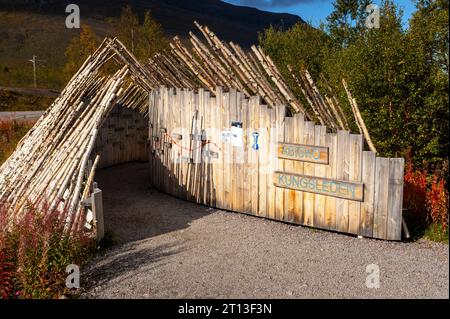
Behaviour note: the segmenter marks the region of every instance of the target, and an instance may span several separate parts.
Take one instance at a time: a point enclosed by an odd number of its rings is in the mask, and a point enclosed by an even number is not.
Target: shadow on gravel
[[[194,204],[157,191],[150,187],[149,163],[128,163],[98,170],[96,178],[99,188],[103,190],[104,212],[105,229],[112,234],[119,244],[124,244],[146,239],[166,233],[189,227],[190,223],[209,214],[214,210],[204,206]]]
[[[83,279],[81,284],[87,291],[94,287],[98,287],[104,285],[120,276],[124,276],[120,280],[124,280],[141,272],[146,272],[157,267],[163,266],[168,263],[158,262],[162,259],[181,252],[185,250],[180,243],[174,243],[161,245],[150,249],[145,248],[145,243],[136,242],[119,247],[102,257],[101,261],[94,263],[86,271],[82,277]],[[157,261],[158,265],[154,265]]]

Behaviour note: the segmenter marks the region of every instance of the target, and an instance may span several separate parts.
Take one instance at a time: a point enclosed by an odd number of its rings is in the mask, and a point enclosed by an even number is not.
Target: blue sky
[[[233,4],[250,6],[251,7],[256,7],[262,10],[276,12],[283,12],[295,14],[299,16],[316,27],[318,27],[321,21],[325,21],[326,17],[333,11],[333,0],[225,0],[225,1]],[[403,21],[404,27],[408,27],[408,21],[415,9],[414,0],[394,0],[394,3],[403,10]],[[374,3],[379,5],[382,2],[379,0],[374,0]]]

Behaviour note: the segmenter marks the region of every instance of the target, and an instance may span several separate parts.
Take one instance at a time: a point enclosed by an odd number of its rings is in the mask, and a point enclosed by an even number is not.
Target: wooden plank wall
[[[347,131],[329,132],[326,127],[307,121],[299,114],[292,117],[285,117],[285,107],[270,108],[262,104],[259,97],[246,98],[235,90],[224,92],[218,87],[213,96],[209,91],[172,90],[163,87],[150,93],[149,102],[150,166],[154,187],[184,199],[217,208],[323,229],[389,240],[401,240],[404,159],[398,158],[378,158],[372,151],[363,151],[363,137],[358,134],[351,134]],[[277,187],[274,181],[275,171],[319,177],[363,184],[363,202]],[[279,142],[327,147],[329,154],[328,165],[277,158],[277,146]],[[242,146],[234,145],[229,141],[232,122],[242,122]]]
[[[99,132],[92,154],[100,154],[100,161],[97,168],[102,168],[123,163],[137,161],[148,161],[148,149],[147,145],[148,131],[148,121],[141,114],[136,111],[116,105],[105,120]]]

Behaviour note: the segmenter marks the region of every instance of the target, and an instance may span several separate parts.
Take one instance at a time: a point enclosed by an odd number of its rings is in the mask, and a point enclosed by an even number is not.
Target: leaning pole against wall
[[[363,151],[363,136],[343,130],[332,133],[324,126],[305,120],[304,115],[299,113],[287,118],[285,106],[271,108],[263,104],[258,96],[248,97],[234,89],[224,93],[220,87],[213,92],[200,89],[196,92],[186,89],[170,89],[163,87],[151,92],[149,99],[150,165],[153,186],[163,191],[184,199],[213,207],[311,227],[388,240],[401,240],[404,158],[378,158],[373,151]]]

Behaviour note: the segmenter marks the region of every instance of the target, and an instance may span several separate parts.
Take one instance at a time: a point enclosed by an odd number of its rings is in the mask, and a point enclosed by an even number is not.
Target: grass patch
[[[0,89],[0,112],[28,111],[37,111],[46,110],[54,102],[54,98],[45,96],[27,95],[23,94]]]
[[[429,240],[437,242],[449,243],[449,232],[448,228],[444,229],[443,225],[437,224],[433,224],[428,227],[424,232],[424,237]]]
[[[0,165],[13,153],[18,143],[27,132],[31,129],[35,122],[15,121],[0,121]]]

